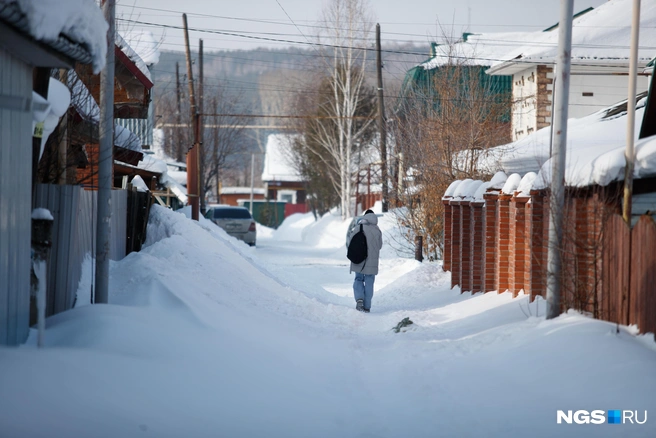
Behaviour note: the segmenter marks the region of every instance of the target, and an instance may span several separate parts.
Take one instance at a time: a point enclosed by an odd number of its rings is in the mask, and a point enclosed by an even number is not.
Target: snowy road
[[[396,256],[390,244],[384,249],[371,314],[355,312],[343,241],[347,224],[332,216],[315,223],[309,218],[286,224],[275,232],[259,232],[257,249],[248,247],[207,222],[194,223],[177,213],[154,207],[144,249],[111,266],[110,305],[83,306],[48,319],[45,350],[35,349],[33,334],[25,347],[0,350],[0,436],[14,437],[359,437],[651,437],[656,436],[656,384],[656,345],[651,336],[635,336],[629,327],[615,334],[615,326],[573,313],[545,322],[543,301],[529,304],[526,297],[511,298],[510,294],[464,294],[449,288],[450,278],[437,263],[420,263]],[[556,410],[630,409],[651,417],[644,425],[556,424]],[[395,333],[390,329],[407,316],[414,322],[405,332]],[[393,240],[394,223],[382,221],[384,239]],[[78,294],[89,290],[84,278]]]

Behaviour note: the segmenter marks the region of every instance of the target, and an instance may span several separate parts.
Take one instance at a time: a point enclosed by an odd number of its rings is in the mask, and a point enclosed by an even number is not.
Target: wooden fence
[[[48,264],[47,307],[45,315],[49,316],[72,308],[75,302],[79,281],[81,277],[83,262],[88,253],[95,259],[95,245],[97,213],[97,192],[86,190],[79,186],[67,185],[49,185],[41,184],[37,186],[36,206],[49,209],[54,218],[53,231],[53,240]],[[111,225],[109,259],[114,260],[121,260],[128,252],[140,250],[145,238],[146,228],[151,202],[150,193],[121,190],[111,190]]]
[[[133,186],[127,192],[127,209],[126,234],[126,248],[125,253],[126,255],[134,251],[140,251],[143,243],[145,243],[147,226],[150,209],[152,202],[152,198],[150,192],[139,192]]]
[[[616,212],[616,206],[610,197],[597,194],[573,193],[566,198],[562,257],[563,263],[561,297],[563,309],[574,308],[597,318],[626,325],[637,325],[641,333],[656,332],[656,224],[651,215],[642,215],[633,228],[629,227]],[[548,198],[545,191],[531,191],[530,197],[517,193],[510,195],[493,192],[484,194],[484,202],[450,198],[445,198],[444,269],[451,272],[451,285],[471,292],[510,291],[516,296],[520,291],[530,294],[532,299],[539,295],[546,297],[547,236],[549,216]]]
[[[627,325],[637,325],[640,331],[644,333],[649,332],[656,333],[656,224],[651,216],[643,215],[631,230],[619,215],[614,215],[608,220],[603,262],[604,266],[604,279],[601,290],[603,297],[602,302],[608,302],[607,310],[601,313],[601,318]]]

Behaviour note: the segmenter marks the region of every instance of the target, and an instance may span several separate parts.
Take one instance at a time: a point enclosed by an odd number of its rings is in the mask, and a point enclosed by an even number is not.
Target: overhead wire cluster
[[[356,38],[352,40],[356,45],[350,46],[313,41],[307,37],[301,28],[313,30],[334,30],[339,28],[317,24],[300,24],[295,22],[278,2],[290,22],[266,19],[258,19],[197,13],[189,13],[188,16],[244,22],[261,23],[295,27],[298,33],[279,32],[251,31],[190,26],[189,30],[205,34],[262,42],[280,44],[293,47],[311,47],[316,53],[304,51],[297,53],[290,52],[289,56],[299,56],[305,59],[323,57],[319,49],[333,50],[346,48],[372,52],[376,49],[370,45],[374,39]],[[321,91],[299,90],[293,87],[285,87],[231,79],[221,79],[222,83],[237,84],[238,89],[289,93],[325,94]],[[276,64],[276,69],[291,70],[298,70],[298,68],[282,66],[276,61],[235,56],[229,52],[218,53],[205,53],[207,57],[218,57],[240,61],[244,64]],[[183,26],[129,18],[117,18],[118,21],[128,25],[149,28],[171,29],[182,32]],[[486,38],[485,43],[493,43],[497,45],[506,45],[510,48],[519,46],[540,47],[556,47],[555,43],[537,41],[528,43],[524,41],[498,40]],[[183,11],[160,8],[153,8],[135,5],[130,8],[149,11],[148,15],[139,12],[138,16],[163,17],[171,17],[181,15]],[[394,49],[389,47],[380,51],[389,54],[417,57],[414,66],[420,62],[420,57],[425,59],[427,55],[425,51]],[[410,63],[406,60],[388,59],[385,64],[397,64],[399,73],[404,74]],[[386,35],[409,37],[423,37],[425,43],[429,41],[426,35],[397,32],[385,32]],[[574,48],[579,47],[609,49],[626,48],[622,45],[575,45]],[[492,63],[507,61],[499,58],[475,57],[480,61],[488,61]],[[472,57],[456,55],[437,55],[457,60],[468,60]],[[543,60],[514,60],[520,62],[537,65],[544,64]],[[420,40],[392,39],[396,43],[420,43]],[[595,63],[576,63],[580,66],[603,67]],[[385,72],[398,80],[402,79],[389,68]],[[167,46],[183,46],[183,43],[165,42]],[[223,85],[206,83],[205,88],[220,87]],[[396,99],[402,96],[385,94],[386,98]],[[412,99],[430,99],[430,97],[413,96]],[[206,47],[210,50],[226,50],[219,47]],[[290,39],[300,34],[305,40]],[[484,25],[511,27],[520,25]],[[158,70],[172,75],[176,73],[159,69]],[[642,47],[640,48],[656,50],[656,47]],[[255,49],[255,52],[268,52],[262,49]],[[211,80],[209,76],[206,81]]]

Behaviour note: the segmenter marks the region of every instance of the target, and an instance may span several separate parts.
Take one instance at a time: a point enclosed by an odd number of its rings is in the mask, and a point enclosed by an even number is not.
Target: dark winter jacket
[[[368,258],[363,262],[359,264],[350,263],[350,272],[359,272],[363,274],[375,275],[378,274],[379,259],[379,255],[382,244],[382,233],[378,226],[378,217],[372,213],[368,213],[358,223],[363,225],[363,231],[367,240],[367,244]],[[347,247],[352,238],[360,229],[359,224],[349,233],[347,241]]]

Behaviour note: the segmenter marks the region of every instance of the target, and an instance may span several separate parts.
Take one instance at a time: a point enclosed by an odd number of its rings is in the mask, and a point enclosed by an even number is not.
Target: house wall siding
[[[546,65],[537,65],[513,74],[512,140],[516,141],[527,136],[537,130],[550,126],[551,122],[554,87],[554,67]],[[573,65],[570,80],[570,87],[568,113],[568,118],[580,118],[591,114],[625,99],[628,94],[628,77],[624,75],[612,75],[623,70],[611,70],[607,67],[585,67]],[[648,77],[640,76],[637,81],[637,94],[648,90],[649,81]],[[596,73],[609,73],[603,75]]]
[[[573,118],[583,117],[627,99],[628,93],[628,76],[622,75],[585,75],[573,74],[570,79],[570,87],[568,117]],[[640,75],[637,79],[636,88],[637,93],[643,92],[648,90],[648,78]],[[576,68],[573,68],[573,72],[576,72]]]
[[[31,232],[31,205],[29,201],[31,196],[32,122],[32,112],[0,107],[0,213],[0,282],[0,345],[15,345],[26,341],[29,329],[30,268],[31,262],[30,250]],[[31,100],[32,96],[32,67],[0,49],[0,95],[8,97]]]
[[[524,137],[535,131],[537,127],[537,95],[538,91],[537,76],[537,66],[513,74],[513,96],[512,121],[512,142]]]

